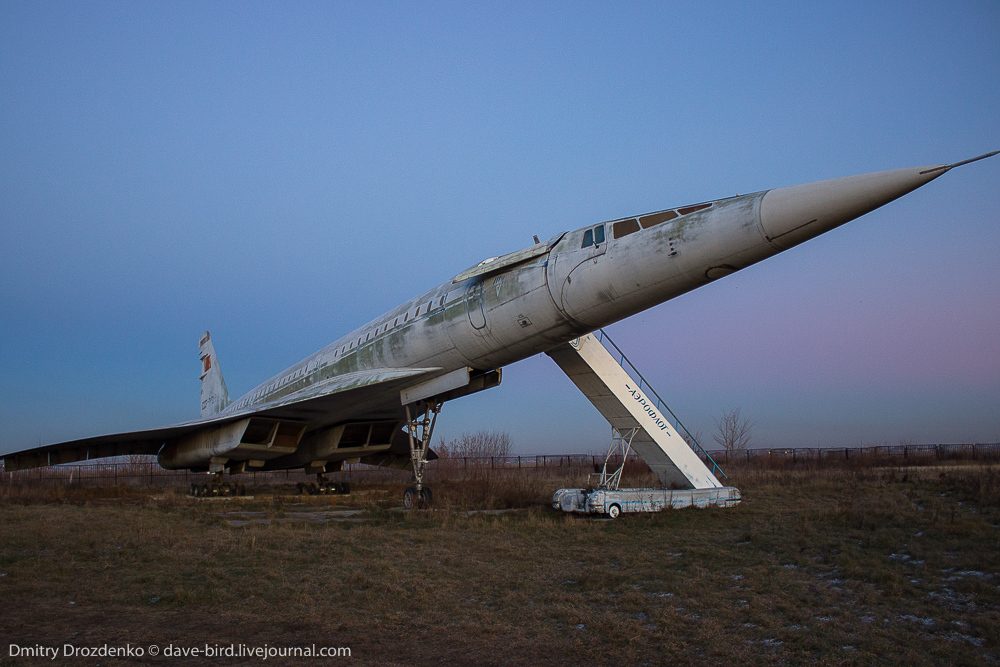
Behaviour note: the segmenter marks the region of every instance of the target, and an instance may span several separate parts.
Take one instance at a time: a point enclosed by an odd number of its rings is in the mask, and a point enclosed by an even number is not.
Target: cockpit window
[[[613,230],[614,238],[618,239],[629,234],[639,231],[639,225],[636,218],[625,220],[613,223]]]
[[[705,209],[711,207],[713,203],[706,203],[704,204],[700,204],[678,209],[678,214],[683,216],[693,212]]]
[[[584,248],[604,243],[606,239],[605,232],[605,227],[603,223],[591,229],[586,230],[583,237],[583,242],[581,247]]]
[[[640,223],[644,229],[678,217],[677,213],[672,210],[646,215],[639,218]]]

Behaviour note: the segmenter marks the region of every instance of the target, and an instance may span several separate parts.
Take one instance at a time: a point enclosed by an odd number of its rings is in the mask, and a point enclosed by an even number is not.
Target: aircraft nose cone
[[[947,171],[950,165],[941,165],[899,169],[852,176],[769,190],[761,202],[760,216],[765,235],[769,242],[782,249],[790,248],[873,210],[924,185]]]

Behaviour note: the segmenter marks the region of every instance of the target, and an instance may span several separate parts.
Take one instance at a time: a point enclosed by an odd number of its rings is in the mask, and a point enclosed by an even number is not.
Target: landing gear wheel
[[[415,487],[409,487],[404,491],[403,498],[403,505],[405,510],[412,510],[416,509],[419,503],[418,493]]]
[[[431,489],[427,487],[422,487],[420,491],[420,506],[423,508],[428,508],[432,506],[433,500],[433,495]]]
[[[342,482],[341,485],[340,492],[344,495],[349,495],[350,493],[350,483],[348,482]]]
[[[200,497],[200,490],[197,484],[191,483],[189,489],[190,495],[196,497]]]
[[[621,511],[620,506],[616,504],[612,504],[608,509],[608,515],[610,519],[617,519],[620,515]]]
[[[301,482],[298,482],[296,486],[299,495],[304,495],[306,494],[305,487],[305,483]]]

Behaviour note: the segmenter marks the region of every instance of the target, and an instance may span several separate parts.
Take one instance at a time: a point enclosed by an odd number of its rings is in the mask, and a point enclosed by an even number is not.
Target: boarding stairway
[[[726,476],[719,467],[605,332],[601,330],[569,342],[547,353],[609,422],[620,438],[628,437],[630,448],[638,454],[666,487],[677,489],[711,489],[724,487],[717,475]],[[704,463],[699,454],[707,460],[711,468]]]

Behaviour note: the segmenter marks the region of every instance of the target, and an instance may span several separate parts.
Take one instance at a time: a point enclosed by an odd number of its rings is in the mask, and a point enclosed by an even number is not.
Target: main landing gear
[[[331,481],[324,477],[321,473],[317,473],[317,482],[299,482],[297,485],[299,495],[350,494],[350,484],[347,482],[339,482]]]
[[[427,461],[427,455],[437,417],[443,404],[439,402],[429,403],[425,402],[423,413],[414,416],[411,410],[411,405],[406,405],[407,427],[410,449],[410,456],[413,469],[413,481],[415,485],[407,488],[404,492],[403,500],[404,508],[408,510],[429,508],[433,501],[433,495],[430,489],[424,486],[424,468]]]
[[[215,472],[213,481],[205,483],[192,483],[190,486],[190,495],[196,497],[237,496],[242,496],[246,495],[246,489],[244,484],[235,482],[223,482],[223,472]]]

